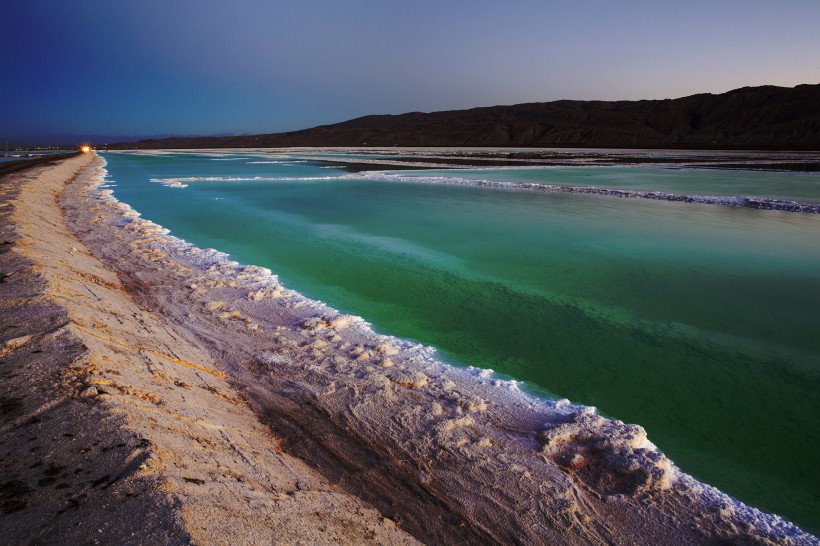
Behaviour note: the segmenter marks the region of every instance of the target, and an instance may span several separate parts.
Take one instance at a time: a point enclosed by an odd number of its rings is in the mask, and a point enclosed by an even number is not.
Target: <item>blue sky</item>
[[[460,1],[290,0],[115,0],[27,0],[5,3],[0,13],[3,82],[0,86],[0,138],[58,134],[98,134],[121,135],[249,133],[285,131],[341,121],[366,114],[440,110],[565,99],[616,99],[673,98],[701,92],[719,93],[743,86],[770,84],[785,86],[820,82],[820,0],[756,1],[719,0],[678,2],[623,0]]]

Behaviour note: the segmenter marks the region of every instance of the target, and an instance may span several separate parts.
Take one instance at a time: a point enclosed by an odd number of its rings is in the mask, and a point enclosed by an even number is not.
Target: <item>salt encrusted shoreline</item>
[[[632,199],[646,199],[681,203],[717,205],[729,207],[811,214],[820,214],[820,204],[760,196],[686,194],[660,191],[649,191],[560,184],[497,181],[441,175],[433,176],[414,175],[410,176],[388,170],[390,166],[430,168],[430,163],[399,161],[388,159],[353,159],[335,158],[329,161],[321,155],[300,157],[314,161],[344,165],[349,168],[353,165],[370,165],[379,166],[387,170],[371,170],[340,176],[316,177],[311,180],[335,180],[347,178],[367,178],[382,181],[394,181],[409,183],[477,186],[501,189],[534,191],[552,193],[565,193],[595,195]],[[150,180],[173,188],[186,188],[188,182],[223,181],[275,181],[298,180],[293,178],[256,176],[248,178],[236,177],[200,177],[152,179]],[[683,168],[722,168],[720,163],[701,165],[697,167],[683,163],[642,163],[643,166],[678,169]],[[443,163],[434,165],[440,169],[464,169],[464,165]],[[259,161],[254,163],[281,163],[287,160]],[[534,168],[533,167],[503,167],[510,170]],[[733,167],[727,170],[743,170]],[[151,153],[145,151],[137,152],[128,153]],[[485,167],[474,169],[479,172]],[[572,164],[562,164],[564,168]],[[612,165],[594,165],[599,167]]]
[[[399,181],[405,183],[428,183],[450,185],[462,185],[517,190],[526,190],[543,192],[597,195],[633,199],[646,199],[675,202],[726,206],[810,214],[820,214],[820,204],[809,203],[755,196],[724,196],[714,195],[680,194],[658,191],[646,191],[554,184],[503,182],[440,176],[436,177],[410,176],[380,172],[363,172],[358,176],[391,181]]]
[[[677,471],[647,440],[642,428],[600,418],[589,408],[534,399],[487,373],[443,365],[429,349],[373,333],[361,319],[345,316],[282,287],[266,269],[229,262],[221,253],[196,249],[149,222],[99,188],[104,172],[98,158],[70,183],[60,199],[68,225],[93,254],[118,275],[101,284],[82,276],[99,301],[80,301],[81,285],[61,302],[68,308],[95,307],[95,318],[79,328],[86,344],[99,342],[98,355],[118,362],[88,373],[106,392],[82,390],[90,401],[128,413],[127,430],[136,430],[167,456],[187,447],[193,459],[165,456],[149,474],[165,491],[185,529],[201,543],[218,542],[232,528],[232,543],[249,543],[279,522],[284,509],[293,519],[290,532],[305,531],[305,541],[316,542],[318,524],[338,533],[355,528],[343,542],[411,542],[413,537],[427,543],[616,544],[705,544],[730,542],[816,544],[817,540],[777,517],[764,515]],[[318,518],[312,513],[308,499],[320,489],[337,501]],[[138,304],[138,320],[126,326],[125,298]],[[101,299],[97,292],[109,283],[122,299]],[[340,524],[339,511],[358,502],[355,516]],[[57,273],[64,264],[59,251],[46,257]],[[133,381],[139,380],[142,404],[133,405]],[[169,424],[156,419],[166,413],[186,417]],[[108,375],[133,365],[129,379]],[[292,470],[290,486],[277,470],[284,466]],[[139,467],[132,479],[143,479],[148,471]],[[196,477],[189,476],[191,463],[197,467]],[[298,497],[303,504],[281,504]],[[185,443],[191,437],[202,449]]]
[[[85,155],[50,169],[37,169],[2,180],[4,252],[0,254],[3,276],[0,285],[0,394],[3,412],[0,416],[0,536],[8,544],[330,544],[370,542],[412,544],[417,542],[358,498],[343,492],[302,461],[282,452],[279,439],[260,423],[211,357],[163,323],[159,316],[136,304],[116,277],[69,231],[55,198],[75,173],[83,171],[92,158]]]

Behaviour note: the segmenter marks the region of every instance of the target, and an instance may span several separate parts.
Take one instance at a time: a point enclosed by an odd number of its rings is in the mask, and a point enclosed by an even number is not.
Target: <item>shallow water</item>
[[[371,321],[379,331],[435,345],[454,362],[486,367],[526,381],[541,393],[599,407],[602,413],[646,427],[652,440],[686,471],[750,504],[782,515],[810,529],[820,529],[816,462],[819,458],[820,365],[820,216],[582,195],[550,194],[460,186],[390,183],[357,177],[310,162],[281,162],[283,158],[225,152],[208,154],[105,155],[116,196],[186,241],[228,252],[238,261],[270,267],[290,287]],[[596,175],[626,176],[635,170],[643,189],[666,190],[668,171],[648,168],[595,167]],[[675,171],[676,182],[701,187],[724,171]],[[817,200],[817,191],[801,187],[800,175],[776,173],[764,173],[773,187],[799,187]],[[561,168],[580,179],[583,173]]]

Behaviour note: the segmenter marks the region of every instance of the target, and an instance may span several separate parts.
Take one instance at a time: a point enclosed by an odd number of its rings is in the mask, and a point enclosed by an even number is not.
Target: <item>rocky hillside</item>
[[[325,146],[432,146],[551,147],[555,146],[770,149],[820,149],[820,84],[786,88],[771,86],[741,88],[718,95],[701,94],[675,99],[631,101],[579,101],[567,100],[427,113],[415,112],[398,115],[371,115],[336,124],[292,132],[245,136],[156,139],[118,145],[118,148],[183,148]]]

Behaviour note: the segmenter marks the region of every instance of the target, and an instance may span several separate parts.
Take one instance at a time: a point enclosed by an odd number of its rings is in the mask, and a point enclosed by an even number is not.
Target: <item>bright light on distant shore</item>
[[[91,147],[87,145],[83,145],[81,148],[81,152],[84,153],[88,153],[91,151]]]

